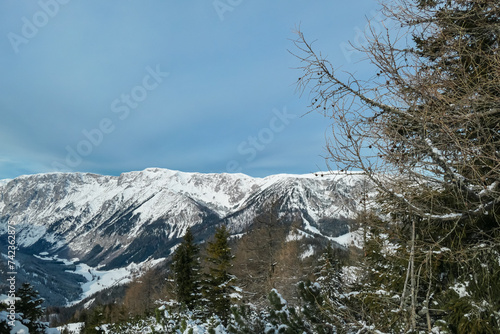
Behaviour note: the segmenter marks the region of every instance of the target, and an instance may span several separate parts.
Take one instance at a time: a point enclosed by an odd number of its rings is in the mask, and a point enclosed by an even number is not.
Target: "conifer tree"
[[[194,242],[194,238],[190,228],[183,237],[183,241],[176,250],[173,257],[173,263],[172,267],[174,275],[176,293],[178,302],[182,303],[192,310],[195,306],[197,301],[200,297],[200,278],[199,247]]]
[[[81,330],[81,334],[104,334],[105,332],[101,326],[104,321],[104,307],[101,305],[99,305],[90,310],[87,311],[88,313],[85,320],[83,328]]]
[[[269,320],[269,324],[266,329],[266,334],[276,334],[280,333],[289,334],[302,333],[313,334],[312,328],[303,315],[293,306],[289,306],[287,301],[282,297],[276,289],[272,289],[268,297],[270,305]]]
[[[334,122],[332,138],[327,147],[332,162],[340,169],[362,170],[379,193],[380,208],[388,217],[367,240],[376,251],[368,251],[365,265],[372,266],[365,277],[367,285],[377,289],[367,293],[361,302],[365,313],[360,313],[364,323],[374,324],[378,330],[407,332],[447,330],[452,333],[465,332],[474,333],[497,332],[500,325],[499,285],[494,283],[499,275],[500,235],[500,32],[500,2],[484,0],[393,0],[384,3],[385,25],[401,27],[394,38],[391,29],[377,34],[377,29],[367,29],[374,34],[367,37],[367,46],[361,49],[376,68],[370,81],[357,80],[353,75],[346,81],[324,57],[314,51],[301,32],[297,41],[304,72],[299,81],[299,88],[312,90],[311,107],[331,117]]]
[[[25,282],[17,290],[16,296],[20,299],[16,303],[16,311],[22,314],[22,318],[26,320],[27,324],[26,325],[32,333],[45,333],[46,324],[39,322],[40,317],[44,314],[45,310],[42,306],[44,299],[39,297],[39,292],[29,283]]]
[[[237,278],[229,272],[231,271],[233,255],[229,246],[229,233],[225,225],[221,225],[216,231],[213,241],[208,242],[206,262],[208,269],[204,283],[204,296],[208,303],[207,310],[219,316],[223,323],[226,325],[229,319],[231,312],[231,301],[230,294],[232,290],[231,283]]]

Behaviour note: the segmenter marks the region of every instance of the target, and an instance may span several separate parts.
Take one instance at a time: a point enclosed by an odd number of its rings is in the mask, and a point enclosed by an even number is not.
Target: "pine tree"
[[[433,322],[438,320],[451,330],[459,332],[480,333],[497,330],[500,325],[498,289],[497,281],[500,250],[499,188],[500,178],[499,148],[500,144],[500,30],[500,3],[494,1],[476,0],[433,1],[421,0],[413,10],[400,12],[412,20],[411,27],[421,27],[423,20],[429,29],[412,29],[411,33],[422,72],[406,89],[412,108],[417,115],[425,115],[418,120],[406,118],[406,128],[388,132],[393,133],[394,143],[410,162],[429,161],[426,169],[439,183],[429,178],[431,187],[414,193],[413,201],[419,207],[431,207],[435,214],[425,216],[418,212],[406,230],[408,236],[416,230],[414,240],[410,240],[408,250],[413,246],[414,251],[409,253],[415,284],[408,280],[415,293],[408,294],[414,298],[414,319],[419,308],[427,321],[421,321],[421,326],[430,330]],[[417,145],[406,145],[423,139],[429,148],[416,150]],[[434,298],[434,312],[428,310],[432,294]],[[462,297],[456,293],[457,287],[465,287]],[[418,326],[418,319],[413,323]]]
[[[44,314],[45,310],[42,306],[44,299],[39,297],[39,293],[31,284],[26,282],[22,284],[22,286],[17,289],[16,295],[19,299],[16,303],[16,311],[22,314],[22,318],[26,320],[27,324],[26,325],[32,333],[44,333],[47,326],[48,325],[39,321],[40,317]]]
[[[232,290],[231,283],[235,281],[235,276],[230,273],[232,265],[233,256],[229,244],[229,233],[225,225],[221,225],[216,231],[213,241],[208,242],[206,262],[208,269],[204,283],[204,296],[208,302],[207,309],[210,312],[219,316],[223,323],[227,325],[231,312],[231,301],[230,294]]]
[[[87,310],[88,314],[85,320],[83,328],[81,330],[81,334],[102,334],[106,332],[100,327],[104,321],[104,307],[101,305],[99,305],[88,311]]]
[[[354,312],[351,312],[352,302],[349,297],[348,291],[348,285],[343,278],[342,269],[347,263],[349,252],[340,248],[334,248],[329,243],[324,250],[318,262],[318,266],[314,273],[314,283],[309,280],[303,281],[298,284],[298,290],[301,304],[300,315],[307,323],[314,333],[343,333],[347,328],[352,329],[356,328],[356,324]]]
[[[183,237],[183,241],[176,250],[173,256],[173,261],[172,268],[174,275],[176,293],[178,302],[187,306],[191,311],[196,305],[196,303],[200,297],[200,278],[199,247],[194,242],[194,238],[190,228]]]
[[[289,306],[287,301],[282,297],[276,289],[272,289],[268,296],[270,305],[269,322],[265,334],[275,334],[282,333],[286,334],[305,333],[310,334],[314,333],[309,323],[307,322],[305,317],[292,306]]]

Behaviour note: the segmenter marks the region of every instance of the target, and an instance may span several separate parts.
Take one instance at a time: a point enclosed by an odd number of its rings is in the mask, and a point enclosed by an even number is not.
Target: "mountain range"
[[[3,256],[0,266],[1,272],[6,274],[8,225],[15,227],[17,276],[19,280],[27,280],[36,286],[49,305],[66,305],[81,300],[92,292],[109,286],[129,281],[133,270],[140,270],[140,264],[150,263],[169,257],[187,230],[191,228],[197,242],[205,242],[219,225],[224,223],[235,236],[244,232],[259,214],[273,206],[281,218],[298,223],[296,233],[332,241],[349,231],[347,222],[353,218],[365,183],[362,175],[329,172],[303,175],[278,174],[263,178],[256,178],[241,174],[211,174],[191,173],[155,168],[142,171],[125,173],[119,176],[107,176],[85,173],[52,173],[23,176],[10,180],[0,180],[0,251]]]

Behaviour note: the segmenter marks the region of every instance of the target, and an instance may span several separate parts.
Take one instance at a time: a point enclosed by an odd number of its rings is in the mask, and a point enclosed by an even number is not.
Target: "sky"
[[[72,172],[87,172],[110,175],[156,167],[192,172],[214,173],[237,172],[259,177],[280,173],[305,174],[326,169],[325,146],[331,124],[328,118],[316,113],[308,113],[309,94],[297,91],[296,81],[301,76],[300,61],[290,53],[298,51],[293,43],[299,26],[305,36],[337,69],[362,75],[370,69],[362,60],[363,55],[348,46],[349,42],[358,47],[367,42],[361,36],[367,28],[367,20],[375,16],[379,6],[376,0],[337,1],[273,0],[203,0],[183,1],[161,0],[5,0],[0,3],[0,179],[13,178],[22,175],[57,171]]]

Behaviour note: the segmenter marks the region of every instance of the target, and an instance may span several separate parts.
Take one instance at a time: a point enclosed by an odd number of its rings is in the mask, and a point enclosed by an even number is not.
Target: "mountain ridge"
[[[27,266],[24,270],[28,276],[35,266],[39,269],[38,277],[59,279],[43,271],[43,261],[33,256],[43,253],[63,259],[75,259],[90,266],[111,270],[125,267],[130,264],[168,257],[188,228],[192,228],[197,241],[201,242],[209,238],[218,224],[226,224],[233,234],[243,232],[260,213],[264,211],[274,202],[278,203],[278,214],[287,219],[298,221],[302,230],[317,237],[330,238],[339,236],[330,234],[335,228],[322,228],[324,221],[343,222],[352,218],[356,208],[356,202],[351,197],[359,190],[363,175],[332,174],[328,173],[304,175],[283,174],[273,175],[263,178],[256,178],[243,174],[192,173],[156,168],[149,168],[142,171],[124,173],[119,176],[108,176],[89,173],[48,173],[22,176],[0,184],[0,253],[6,253],[7,222],[16,226],[16,242]]]

